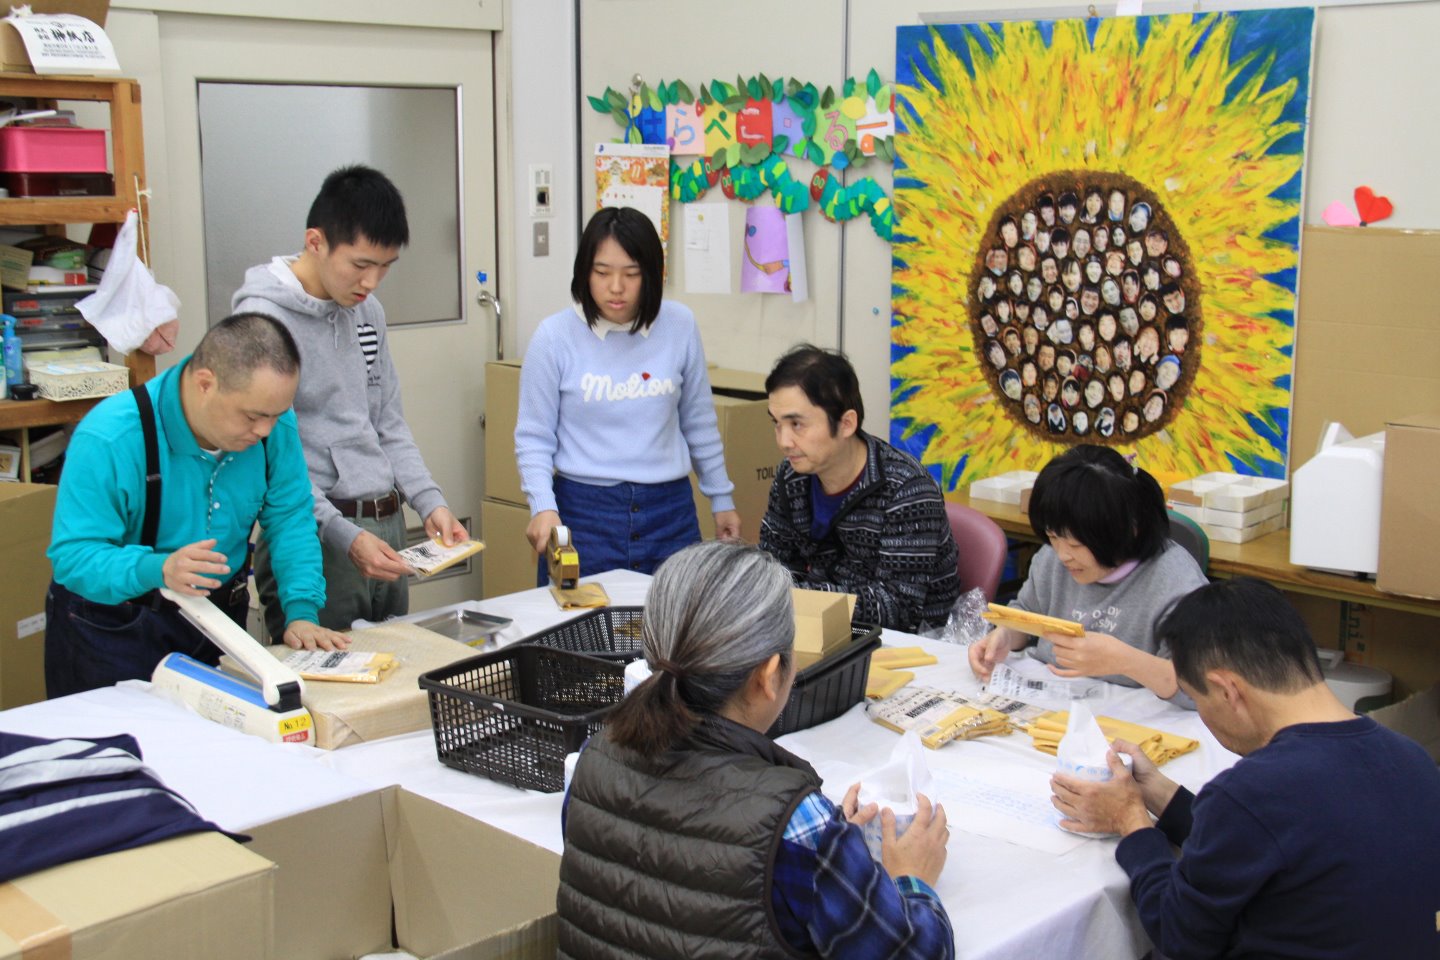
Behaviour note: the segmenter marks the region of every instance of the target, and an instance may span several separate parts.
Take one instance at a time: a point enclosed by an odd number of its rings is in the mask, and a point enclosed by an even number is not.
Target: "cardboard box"
[[[555,912],[560,858],[556,854],[397,786],[251,828],[252,850],[279,865],[275,888],[275,955],[290,960],[336,960],[400,948],[422,958],[464,958],[468,960],[553,958],[557,947]]]
[[[1014,505],[1021,505],[1022,495],[1030,490],[1038,476],[1036,471],[1017,470],[973,482],[968,490],[971,499],[989,500]]]
[[[856,599],[854,595],[831,592],[794,589],[792,593],[796,631],[794,648],[798,656],[824,655],[849,641],[852,636],[850,626]]]
[[[1241,527],[1224,526],[1203,522],[1201,526],[1209,538],[1214,541],[1233,543],[1244,543],[1284,528],[1285,524],[1285,517],[1282,513],[1254,524]]]
[[[525,534],[530,518],[529,508],[486,498],[481,504],[481,532],[486,543],[486,549],[481,556],[483,585],[482,598],[489,598],[531,589],[537,587],[538,556],[531,548]]]
[[[485,381],[484,494],[486,498],[524,505],[528,502],[522,491],[515,454],[514,435],[518,416],[520,361],[492,361],[485,365]]]
[[[741,536],[747,543],[758,543],[760,527],[767,508],[776,468],[781,459],[774,437],[774,428],[769,418],[767,401],[763,399],[752,400],[716,395],[714,399],[727,472],[735,488],[733,497],[742,522]],[[700,492],[696,476],[692,472],[691,480],[702,539],[713,539],[715,535],[713,512],[709,499]]]
[[[1187,505],[1234,513],[1244,513],[1282,502],[1288,497],[1288,482],[1281,480],[1221,472],[1214,472],[1172,484],[1169,488],[1167,496],[1172,505]]]
[[[51,868],[0,885],[0,960],[34,960],[63,957],[67,960],[150,960],[157,957],[199,957],[208,960],[250,960],[273,957],[276,867],[265,858],[218,833],[199,833]],[[348,883],[325,890],[325,895],[343,904],[348,900]]]
[[[1168,508],[1206,527],[1214,526],[1235,529],[1244,529],[1278,517],[1283,527],[1287,502],[1283,499],[1242,511],[1216,508],[1171,500],[1167,502]]]
[[[44,664],[45,598],[51,578],[51,566],[46,554],[50,541],[57,487],[39,484],[0,483],[0,583],[5,584],[0,591],[0,709],[7,709],[45,699]]]
[[[474,655],[473,649],[452,639],[408,623],[394,622],[350,632],[352,651],[389,652],[400,662],[376,684],[306,681],[302,701],[314,720],[315,747],[330,750],[432,727],[427,693],[419,687],[419,675]],[[265,648],[279,660],[283,660],[293,652],[288,646],[276,645]],[[226,655],[221,662],[226,670],[243,673]]]
[[[1440,473],[1440,413],[1398,419],[1387,425],[1384,451],[1377,588],[1386,592],[1429,598],[1440,598],[1440,563],[1436,562],[1435,552],[1440,542],[1440,502],[1436,495],[1436,478]]]
[[[1338,420],[1358,438],[1384,429],[1387,421],[1411,414],[1428,398],[1440,397],[1440,338],[1434,337],[1435,318],[1440,315],[1440,286],[1433,282],[1434,266],[1440,262],[1440,231],[1399,230],[1372,226],[1362,230],[1306,225],[1300,247],[1302,254],[1297,307],[1290,465],[1303,464],[1315,454],[1324,423]]]
[[[34,14],[55,14],[64,13],[78,15],[104,28],[109,7],[109,0],[30,0],[29,5]],[[0,21],[0,71],[29,73],[34,72],[23,41],[17,32],[7,23]]]

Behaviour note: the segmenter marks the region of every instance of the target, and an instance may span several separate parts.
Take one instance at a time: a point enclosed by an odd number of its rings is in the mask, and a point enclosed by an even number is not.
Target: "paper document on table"
[[[392,654],[381,652],[353,651],[297,650],[289,654],[282,661],[304,679],[315,680],[366,683],[375,683],[384,678],[385,673],[397,666],[397,660]]]
[[[399,557],[411,566],[422,577],[430,576],[450,567],[483,550],[485,543],[472,540],[467,540],[448,547],[435,540],[426,540],[398,552]]]
[[[950,828],[1013,843],[1057,855],[1066,853],[1086,843],[1087,839],[1058,829],[1058,813],[1050,802],[1049,772],[1027,768],[1023,770],[992,771],[986,778],[944,770],[933,771],[933,782],[937,800],[944,805]]]
[[[997,665],[985,687],[986,693],[1027,703],[1051,703],[1082,699],[1096,695],[1102,688],[1099,682],[1083,678],[1070,679],[1055,676],[1044,662],[1028,657]]]

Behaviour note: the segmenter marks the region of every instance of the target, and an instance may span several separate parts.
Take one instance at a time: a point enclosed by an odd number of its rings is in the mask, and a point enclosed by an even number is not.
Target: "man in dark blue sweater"
[[[1165,777],[1132,745],[1117,741],[1114,748],[1132,757],[1133,776],[1111,752],[1112,781],[1086,784],[1058,774],[1053,780],[1054,802],[1070,829],[1123,834],[1115,856],[1128,875],[1141,921],[1160,952],[1170,958],[1348,958],[1370,960],[1440,957],[1440,772],[1419,745],[1347,710],[1328,690],[1305,625],[1277,589],[1256,580],[1239,579],[1208,584],[1180,601],[1159,627],[1172,655],[1180,687],[1195,700],[1202,720],[1221,743],[1244,758],[1193,795]]]

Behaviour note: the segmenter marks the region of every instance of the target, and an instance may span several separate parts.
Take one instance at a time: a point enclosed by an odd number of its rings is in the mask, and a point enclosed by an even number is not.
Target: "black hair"
[[[352,165],[335,170],[325,178],[307,216],[306,227],[321,230],[329,247],[352,243],[361,238],[380,247],[395,248],[408,245],[409,233],[403,198],[393,183],[381,172],[363,165]]]
[[[263,313],[245,312],[231,315],[218,322],[207,331],[194,351],[189,363],[191,370],[208,369],[214,373],[221,389],[227,391],[246,389],[254,371],[264,366],[284,376],[298,375],[301,363],[298,347],[289,330],[279,321]]]
[[[1209,692],[1205,674],[1218,668],[1232,671],[1257,688],[1274,693],[1295,693],[1324,681],[1323,674],[1312,638],[1300,616],[1278,588],[1257,578],[1239,577],[1204,585],[1176,602],[1157,627],[1157,640],[1168,648],[1177,677],[1200,694]]]
[[[1044,208],[1049,207],[1053,208],[1055,205],[1054,201],[1050,194],[1043,194],[1037,199],[1036,208]]]
[[[1056,227],[1051,232],[1051,242],[1052,246],[1057,243],[1069,243],[1071,238],[1068,230],[1063,227]]]
[[[1074,192],[1067,192],[1060,195],[1057,202],[1057,206],[1078,206],[1078,201]]]
[[[641,273],[641,292],[637,314],[630,328],[631,334],[647,329],[659,314],[663,296],[664,270],[664,249],[654,225],[646,215],[635,209],[626,207],[607,207],[596,212],[589,221],[580,239],[575,259],[571,290],[572,299],[580,305],[588,324],[594,326],[602,312],[590,292],[590,279],[599,248],[607,238],[613,238],[630,258],[639,266]]]
[[[1113,568],[1132,560],[1144,561],[1161,553],[1168,539],[1169,521],[1161,488],[1149,473],[1134,466],[1112,448],[1081,443],[1052,459],[1041,471],[1032,490],[1029,513],[1032,529],[1043,542],[1051,533],[1073,538],[1085,546],[1102,566]]]
[[[822,349],[810,344],[801,344],[787,352],[776,362],[765,382],[766,393],[771,394],[781,388],[791,386],[800,388],[811,404],[825,410],[829,423],[831,436],[837,436],[840,421],[846,411],[855,410],[858,430],[864,419],[863,401],[855,371],[843,352]]]

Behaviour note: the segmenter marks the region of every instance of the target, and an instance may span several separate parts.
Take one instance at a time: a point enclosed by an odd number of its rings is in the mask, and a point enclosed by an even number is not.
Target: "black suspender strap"
[[[140,417],[144,440],[146,464],[145,473],[146,502],[141,535],[141,545],[152,548],[156,545],[160,515],[161,491],[162,486],[159,457],[157,422],[152,402],[145,385],[136,385],[131,391],[135,398]]]

